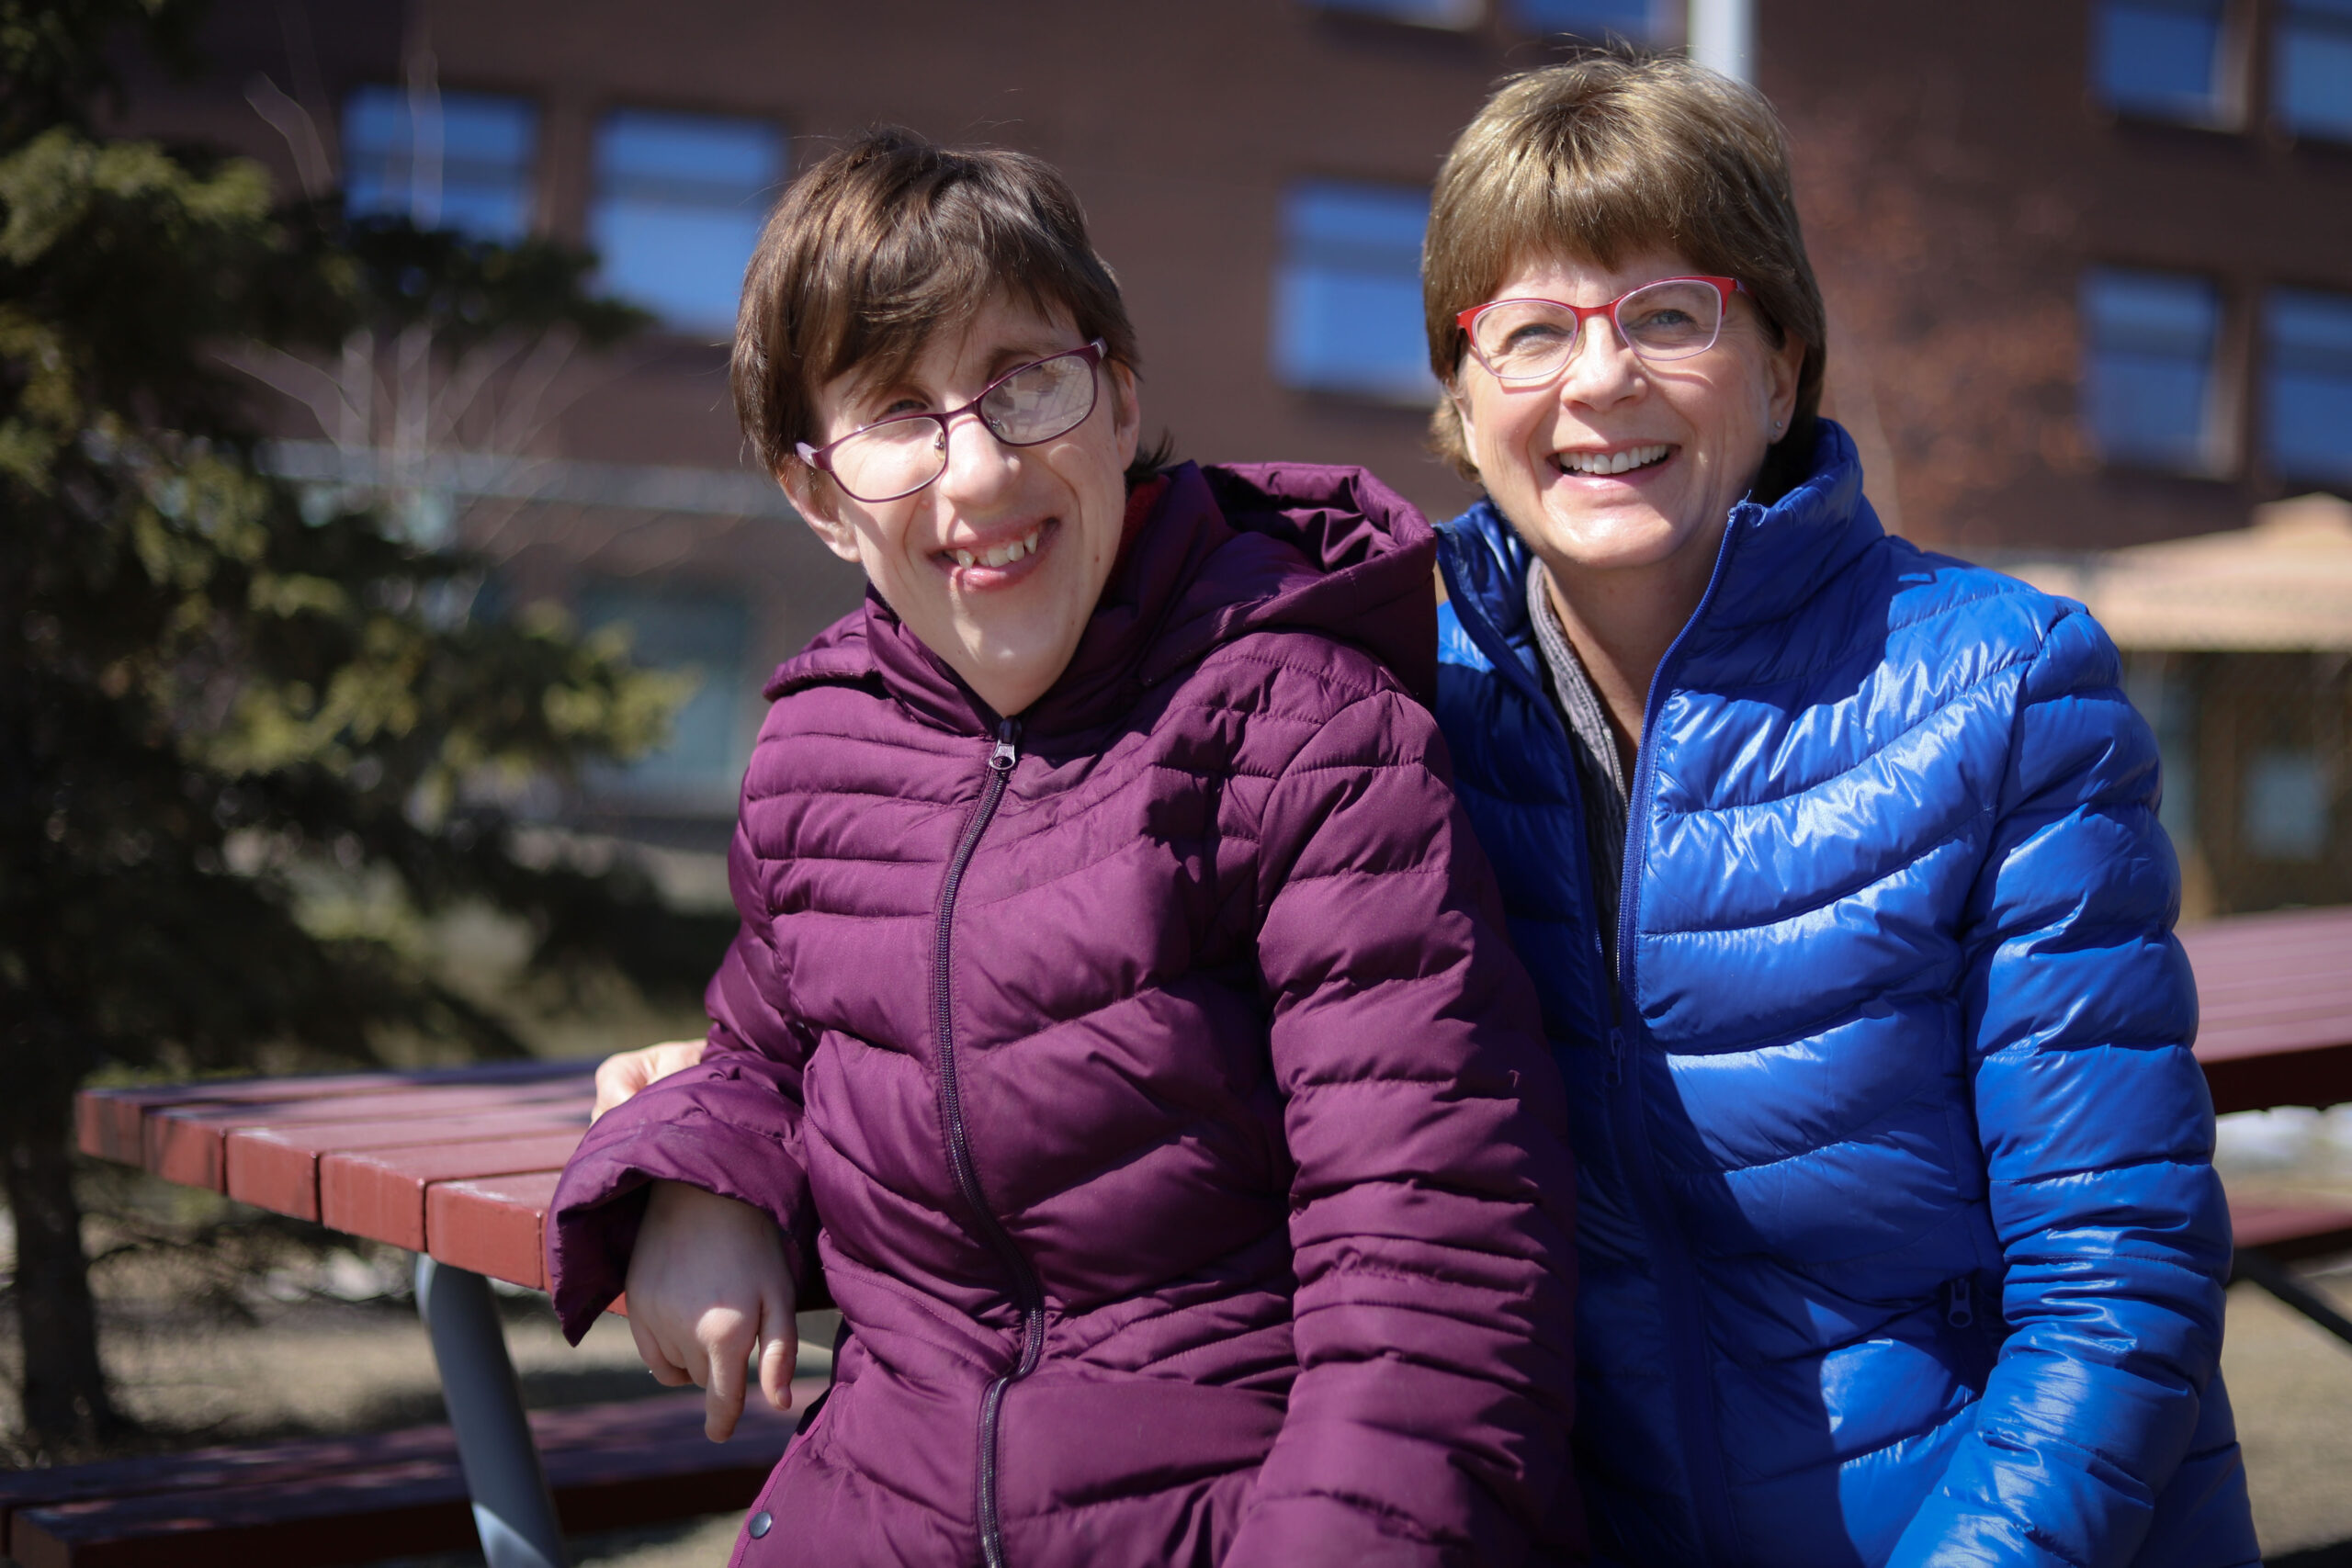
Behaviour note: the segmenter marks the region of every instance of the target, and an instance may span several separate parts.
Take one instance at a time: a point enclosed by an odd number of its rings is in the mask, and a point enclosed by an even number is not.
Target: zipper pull
[[[1019,720],[1007,718],[1001,721],[998,739],[989,761],[989,770],[999,773],[1010,773],[1015,766],[1018,755],[1017,743],[1020,733]]]
[[[1948,1284],[1946,1315],[1948,1324],[1954,1328],[1966,1328],[1973,1325],[1974,1320],[1971,1286],[1966,1276],[1951,1280]]]
[[[1623,1083],[1623,1061],[1625,1043],[1623,1031],[1612,1026],[1609,1034],[1609,1060],[1606,1072],[1606,1082],[1612,1087]]]

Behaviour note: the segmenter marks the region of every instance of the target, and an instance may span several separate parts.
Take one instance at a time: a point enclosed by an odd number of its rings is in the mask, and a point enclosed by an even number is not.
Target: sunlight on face
[[[1000,716],[1019,714],[1044,694],[1066,669],[1102,591],[1119,549],[1125,511],[1125,468],[1136,451],[1140,420],[1132,372],[1109,362],[1099,368],[1093,412],[1067,434],[1035,446],[1005,446],[971,413],[951,422],[945,470],[930,486],[894,501],[865,503],[805,469],[786,479],[793,498],[830,549],[860,566],[890,609]],[[903,378],[870,379],[855,368],[820,389],[816,402],[820,445],[890,415],[955,408],[968,401],[1005,371],[1081,345],[1067,310],[1039,311],[1002,295],[980,309],[963,331],[939,333]]]
[[[1528,385],[1503,384],[1465,354],[1453,389],[1473,458],[1497,507],[1557,573],[1646,570],[1701,554],[1710,565],[1730,508],[1753,486],[1768,448],[1793,410],[1803,344],[1792,339],[1777,350],[1750,299],[1736,294],[1715,345],[1694,357],[1653,364],[1634,356],[1604,317],[1587,321],[1566,367],[1552,381]],[[1669,251],[1623,256],[1615,268],[1555,257],[1521,265],[1496,290],[1495,299],[1542,298],[1581,305],[1600,304],[1645,283],[1700,270]]]

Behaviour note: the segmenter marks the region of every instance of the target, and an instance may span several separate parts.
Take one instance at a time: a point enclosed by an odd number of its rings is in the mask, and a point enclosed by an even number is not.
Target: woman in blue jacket
[[[2177,863],[2157,821],[2156,749],[2120,691],[2118,655],[2082,607],[1885,536],[1870,508],[1851,441],[1818,415],[1825,318],[1794,212],[1781,128],[1758,96],[1684,61],[1598,55],[1508,83],[1454,147],[1437,186],[1424,278],[1432,365],[1448,388],[1436,440],[1487,496],[1442,531],[1446,592],[1440,716],[1569,1080],[1580,1169],[1577,1455],[1600,1552],[1623,1564],[2239,1564],[2257,1559],[2230,1410],[2217,1371],[2231,1243],[2194,1034],[2194,982],[2175,939]]]

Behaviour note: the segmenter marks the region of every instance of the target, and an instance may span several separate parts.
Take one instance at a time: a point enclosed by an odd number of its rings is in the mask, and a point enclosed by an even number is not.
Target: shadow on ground
[[[2330,1545],[2310,1548],[2265,1559],[2265,1568],[2352,1568],[2352,1540]]]

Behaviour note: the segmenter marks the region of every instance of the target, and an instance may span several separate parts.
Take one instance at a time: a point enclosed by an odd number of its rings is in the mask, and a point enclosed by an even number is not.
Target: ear
[[[1461,376],[1458,371],[1453,379],[1445,385],[1442,395],[1447,398],[1453,407],[1461,431],[1463,445],[1465,451],[1474,447],[1476,439],[1474,423],[1468,399],[1464,391]]]
[[[1774,441],[1786,431],[1793,413],[1802,369],[1809,346],[1793,333],[1787,333],[1780,348],[1772,353],[1767,367],[1769,396],[1769,422]]]
[[[839,516],[836,502],[839,493],[834,486],[820,478],[816,470],[804,463],[789,462],[779,465],[775,477],[800,515],[829,550],[851,564],[862,565],[853,527]]]
[[[1141,418],[1137,383],[1132,369],[1125,364],[1106,362],[1114,394],[1114,432],[1122,470],[1133,462],[1140,446]]]

